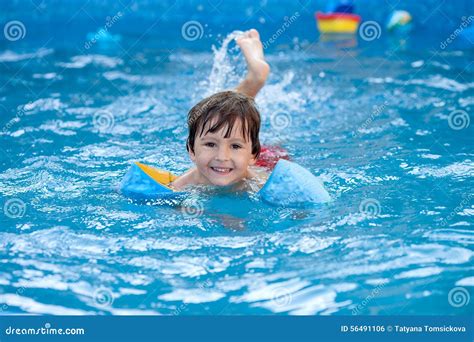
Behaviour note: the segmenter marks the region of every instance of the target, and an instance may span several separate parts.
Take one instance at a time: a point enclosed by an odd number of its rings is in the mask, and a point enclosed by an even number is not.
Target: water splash
[[[212,46],[213,54],[214,55],[212,69],[207,81],[204,82],[205,89],[205,96],[209,96],[224,89],[237,86],[240,77],[238,74],[230,53],[228,53],[229,44],[245,32],[236,30],[228,34],[219,48]]]
[[[239,58],[243,58],[239,52],[235,57],[233,52],[240,51],[238,47],[233,48],[229,48],[230,44],[236,39],[241,36],[245,32],[236,30],[228,34],[224,39],[220,47],[213,46],[213,62],[211,71],[207,80],[201,83],[204,89],[204,96],[209,96],[223,90],[235,88],[242,78],[240,67],[245,63],[239,63]],[[279,81],[271,85],[267,84],[260,92],[258,102],[259,106],[262,110],[262,116],[266,119],[265,112],[273,112],[277,111],[292,112],[298,112],[303,110],[306,102],[302,94],[298,91],[288,91],[287,87],[293,83],[296,74],[291,70],[284,72]],[[304,94],[310,97],[314,94]]]

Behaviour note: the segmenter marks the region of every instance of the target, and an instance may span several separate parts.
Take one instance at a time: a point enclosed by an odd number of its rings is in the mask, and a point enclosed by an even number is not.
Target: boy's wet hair
[[[242,135],[247,142],[249,138],[252,144],[252,154],[257,158],[260,152],[259,132],[261,120],[259,112],[253,99],[247,95],[233,91],[224,91],[215,94],[204,99],[191,108],[188,114],[188,125],[189,133],[186,148],[194,153],[194,145],[197,134],[201,136],[210,132],[213,133],[218,131],[223,128],[226,128],[224,137],[229,138],[235,123],[239,120],[242,122]],[[215,123],[211,126],[207,123]]]

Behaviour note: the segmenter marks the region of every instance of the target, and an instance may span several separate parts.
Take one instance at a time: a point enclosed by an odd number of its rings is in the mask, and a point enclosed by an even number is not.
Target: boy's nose
[[[216,159],[220,161],[225,161],[229,160],[230,156],[230,150],[226,147],[220,147],[218,150],[218,155],[217,153]]]

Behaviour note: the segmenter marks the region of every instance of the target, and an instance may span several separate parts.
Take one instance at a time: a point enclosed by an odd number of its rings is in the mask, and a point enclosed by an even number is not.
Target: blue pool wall
[[[50,46],[65,44],[72,44],[77,40],[84,40],[88,32],[94,32],[105,24],[107,17],[112,17],[120,11],[124,15],[110,28],[110,33],[134,36],[142,42],[161,40],[164,44],[177,45],[195,50],[208,49],[211,41],[215,41],[216,36],[226,33],[233,29],[256,27],[264,37],[269,37],[283,24],[284,18],[298,12],[299,16],[281,40],[291,41],[296,37],[301,40],[314,41],[318,36],[313,12],[326,9],[328,1],[316,0],[278,0],[256,1],[252,0],[230,1],[223,0],[181,1],[168,0],[162,1],[138,0],[96,1],[20,0],[0,2],[0,23],[4,24],[12,20],[18,20],[26,25],[28,45],[33,41],[40,45],[48,44]],[[409,11],[414,19],[414,33],[422,35],[426,40],[441,41],[451,34],[465,20],[474,14],[474,1],[466,0],[443,1],[433,0],[418,1],[408,0],[356,0],[356,13],[362,16],[364,21],[373,20],[384,26],[390,13],[397,8]],[[182,25],[189,20],[197,20],[203,25],[205,36],[198,41],[188,42],[180,38]],[[27,42],[10,42],[2,38],[0,47],[19,47]]]

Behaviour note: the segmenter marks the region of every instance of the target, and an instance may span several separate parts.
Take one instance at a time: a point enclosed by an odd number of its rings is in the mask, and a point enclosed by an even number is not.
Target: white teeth
[[[212,167],[212,169],[218,172],[225,173],[229,172],[232,169],[226,168],[222,168]]]

